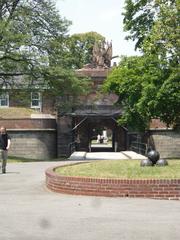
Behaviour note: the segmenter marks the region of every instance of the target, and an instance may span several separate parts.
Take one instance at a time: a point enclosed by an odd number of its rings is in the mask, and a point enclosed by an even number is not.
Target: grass
[[[79,164],[68,166],[61,167],[56,169],[56,172],[61,175],[68,176],[83,176],[90,177],[109,178],[132,179],[180,179],[180,159],[178,160],[169,160],[168,162],[168,166],[160,167],[156,166],[150,167],[140,167],[140,161],[136,160],[123,160],[121,161],[117,160],[95,161],[88,163]]]
[[[9,107],[7,108],[1,108],[0,111],[0,118],[5,119],[20,118],[32,117],[31,116],[32,113],[36,113],[38,112],[32,109],[20,107]]]

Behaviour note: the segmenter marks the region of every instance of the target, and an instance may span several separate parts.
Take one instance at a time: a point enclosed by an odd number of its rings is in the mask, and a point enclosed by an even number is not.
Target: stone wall
[[[57,143],[56,138],[56,130],[54,129],[25,129],[27,130],[20,129],[22,130],[16,129],[9,129],[8,132],[11,138],[11,147],[9,151],[9,156],[13,156],[27,158],[40,160],[51,159],[56,157],[56,147]]]
[[[0,119],[0,126],[5,126],[11,138],[11,146],[9,152],[9,156],[21,157],[26,158],[41,160],[46,159],[51,159],[57,157],[57,130],[56,119],[35,119],[27,118],[25,119]]]
[[[163,158],[180,158],[180,131],[176,131],[167,129],[163,130],[150,130],[150,144],[160,153],[160,157]]]

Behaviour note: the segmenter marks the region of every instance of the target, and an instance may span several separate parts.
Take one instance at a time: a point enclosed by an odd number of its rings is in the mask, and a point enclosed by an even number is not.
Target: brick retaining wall
[[[160,180],[154,179],[150,180],[114,179],[99,178],[81,177],[74,177],[62,176],[55,173],[55,168],[51,168],[47,169],[46,174],[46,185],[50,190],[61,193],[80,195],[107,196],[105,197],[129,197],[138,198],[136,197],[144,198],[163,199],[176,200],[180,200],[180,179],[172,179],[174,180],[168,179]]]

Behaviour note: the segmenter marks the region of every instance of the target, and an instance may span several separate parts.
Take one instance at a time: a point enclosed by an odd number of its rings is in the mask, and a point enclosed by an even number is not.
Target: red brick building
[[[12,137],[12,146],[10,151],[10,155],[36,159],[46,159],[69,155],[73,150],[86,151],[98,151],[92,145],[92,140],[95,140],[100,131],[106,130],[111,137],[112,141],[111,146],[102,151],[119,151],[131,149],[132,143],[138,140],[145,150],[150,145],[160,152],[162,158],[176,158],[180,157],[180,133],[171,129],[167,129],[166,126],[157,120],[153,120],[147,133],[137,139],[138,132],[129,132],[125,127],[117,125],[117,119],[123,114],[123,110],[113,105],[119,98],[113,94],[102,94],[99,90],[108,74],[109,68],[87,68],[77,70],[77,75],[82,76],[91,77],[92,89],[88,95],[80,97],[82,105],[75,108],[63,116],[58,114],[56,107],[57,99],[46,91],[38,91],[37,89],[32,92],[28,91],[4,91],[0,96],[0,125],[5,126]]]

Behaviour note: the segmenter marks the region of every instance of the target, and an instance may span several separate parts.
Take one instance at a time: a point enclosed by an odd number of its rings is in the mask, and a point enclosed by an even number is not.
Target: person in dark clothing
[[[0,162],[1,160],[2,173],[6,173],[6,167],[8,154],[8,150],[10,147],[11,141],[9,136],[6,131],[6,128],[2,126],[0,129]]]

